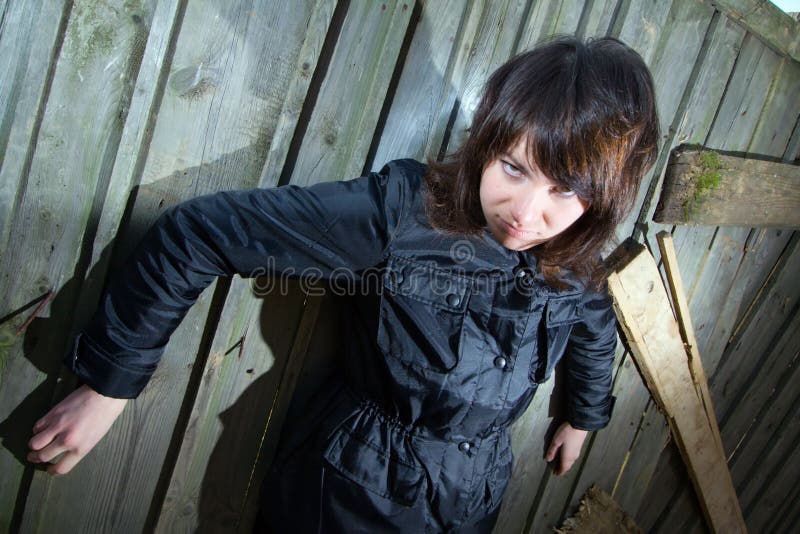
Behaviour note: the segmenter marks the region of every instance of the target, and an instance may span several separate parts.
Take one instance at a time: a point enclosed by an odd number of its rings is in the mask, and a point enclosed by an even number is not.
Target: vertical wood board
[[[69,325],[63,318],[71,315],[79,282],[73,278],[80,267],[85,228],[96,218],[95,190],[104,189],[118,144],[124,115],[152,15],[152,3],[133,2],[124,10],[105,5],[92,7],[85,2],[74,2],[48,91],[49,101],[40,118],[36,117],[48,74],[31,72],[30,82],[37,80],[43,85],[18,101],[21,122],[13,128],[13,142],[36,147],[34,153],[9,159],[8,174],[1,178],[15,181],[14,211],[7,216],[11,222],[0,243],[0,291],[5,306],[0,315],[17,313],[2,325],[3,345],[0,351],[0,418],[21,431],[0,452],[0,469],[5,483],[0,484],[3,522],[9,518],[20,490],[22,498],[26,489],[17,487],[26,467],[27,440],[34,422],[48,410],[62,355],[67,345]],[[57,38],[42,25],[43,41],[31,58],[31,68],[48,70],[51,52]],[[53,289],[57,295],[21,336],[14,334],[34,310],[29,305]],[[41,12],[42,24],[59,24],[61,14],[53,11],[57,3]],[[36,140],[22,140],[23,136],[36,134]]]
[[[396,0],[383,3],[359,2],[350,4],[313,112],[309,121],[292,174],[291,184],[306,185],[318,182],[352,178],[361,174],[373,136],[380,112],[413,9],[413,4],[407,0]]]

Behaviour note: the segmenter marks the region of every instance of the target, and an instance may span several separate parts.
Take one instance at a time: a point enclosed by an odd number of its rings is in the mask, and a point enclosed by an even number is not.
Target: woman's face
[[[528,161],[525,142],[523,141],[484,166],[480,187],[480,198],[482,209],[490,231],[497,241],[507,248],[521,251],[548,241],[569,227],[585,212],[589,204],[578,197],[574,192],[567,190],[541,173],[537,167]]]

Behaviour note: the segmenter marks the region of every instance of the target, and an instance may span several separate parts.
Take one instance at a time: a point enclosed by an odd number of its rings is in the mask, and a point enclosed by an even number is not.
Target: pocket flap
[[[390,256],[384,278],[384,288],[393,294],[397,294],[429,304],[433,306],[455,312],[463,311],[466,307],[472,282],[469,278],[443,270],[433,268],[421,263],[401,259],[395,256]]]
[[[416,500],[423,481],[423,472],[421,468],[405,461],[392,453],[391,449],[385,450],[363,439],[343,426],[335,434],[324,455],[325,460],[345,477],[364,488],[400,504],[411,506]]]
[[[546,309],[546,324],[548,328],[575,323],[582,317],[582,307],[580,303],[581,295],[575,295],[551,299],[548,301]]]

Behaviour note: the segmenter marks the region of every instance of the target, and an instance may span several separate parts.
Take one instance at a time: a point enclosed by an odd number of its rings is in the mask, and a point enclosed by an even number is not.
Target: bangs
[[[500,86],[492,110],[484,121],[485,137],[493,139],[492,157],[521,141],[525,141],[529,162],[536,165],[542,173],[557,183],[575,191],[580,198],[594,205],[604,205],[612,194],[628,198],[631,192],[619,190],[619,182],[628,158],[651,120],[650,116],[636,116],[635,110],[641,106],[642,94],[629,88],[638,86],[632,74],[607,64],[601,56],[581,44],[554,42],[550,47],[563,49],[559,53],[543,55],[533,62],[524,62],[510,70]],[[621,81],[627,90],[621,91],[609,84],[609,79]]]

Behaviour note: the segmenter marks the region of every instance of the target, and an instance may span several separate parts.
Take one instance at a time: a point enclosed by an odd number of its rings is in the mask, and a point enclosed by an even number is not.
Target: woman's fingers
[[[39,450],[35,450],[29,453],[27,457],[29,461],[36,463],[48,462],[54,458],[68,450],[68,448],[60,439],[56,438],[47,445]]]
[[[48,467],[47,472],[52,475],[62,475],[68,473],[84,456],[75,451],[69,451],[60,458],[59,461]]]
[[[34,431],[35,435],[29,440],[28,444],[30,449],[35,452],[41,450],[51,443],[55,439],[58,434],[59,429],[54,425],[42,427],[37,430],[37,426],[34,426]]]

